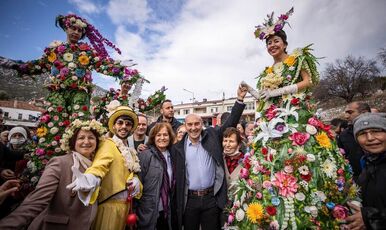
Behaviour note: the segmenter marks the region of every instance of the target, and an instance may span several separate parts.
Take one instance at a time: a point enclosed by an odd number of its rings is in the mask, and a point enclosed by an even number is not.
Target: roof
[[[44,109],[43,109],[32,104],[27,103],[29,102],[13,100],[11,101],[0,100],[0,107],[7,108],[19,109],[35,111],[44,112]]]

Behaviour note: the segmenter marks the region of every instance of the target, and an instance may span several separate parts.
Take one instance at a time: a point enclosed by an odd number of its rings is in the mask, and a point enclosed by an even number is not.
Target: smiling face
[[[75,151],[90,159],[91,159],[92,155],[95,151],[97,146],[97,138],[94,134],[93,132],[85,130],[80,130],[77,135],[75,143]]]
[[[224,154],[227,155],[233,154],[234,153],[239,150],[239,143],[237,142],[237,138],[236,134],[231,134],[230,136],[226,137],[223,138],[223,142],[222,142],[224,150]]]
[[[84,29],[79,27],[71,26],[72,27],[68,27],[65,31],[67,35],[67,41],[68,43],[72,43],[74,44],[78,42],[82,37],[84,30]]]
[[[133,122],[131,120],[120,117],[118,117],[115,122],[113,126],[113,130],[115,135],[119,138],[122,139],[126,139],[130,134],[133,126]]]
[[[199,141],[200,136],[203,129],[203,125],[201,117],[198,117],[200,116],[193,114],[189,114],[185,119],[185,124],[188,135],[191,142],[195,143]]]
[[[357,140],[361,147],[366,151],[372,154],[377,154],[384,153],[386,150],[386,130],[382,129],[367,129],[360,131],[357,135]]]
[[[170,137],[168,131],[166,127],[162,127],[159,132],[155,135],[155,145],[161,152],[166,151],[168,146],[169,146],[170,141]]]
[[[282,38],[276,35],[275,35],[268,38],[267,43],[267,50],[270,55],[275,58],[278,58],[286,54],[285,49],[286,51],[287,46],[282,39]]]

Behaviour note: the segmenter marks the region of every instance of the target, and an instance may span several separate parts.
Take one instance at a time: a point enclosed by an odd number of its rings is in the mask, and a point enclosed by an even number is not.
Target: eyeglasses
[[[384,129],[367,129],[369,130],[364,130],[359,132],[357,135],[358,138],[364,138],[368,136],[368,134],[371,134],[373,136],[378,137],[382,135],[382,134],[386,132]]]
[[[120,126],[122,126],[124,123],[125,125],[126,126],[131,126],[134,124],[130,121],[128,120],[124,120],[120,119],[118,120],[114,123]]]

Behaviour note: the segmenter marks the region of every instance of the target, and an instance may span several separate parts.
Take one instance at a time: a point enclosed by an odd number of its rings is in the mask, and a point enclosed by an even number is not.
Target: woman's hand
[[[10,194],[15,192],[18,191],[18,190],[20,186],[20,181],[18,180],[8,180],[0,186],[0,204],[2,204],[2,203]]]
[[[0,176],[5,180],[15,179],[16,178],[15,174],[12,170],[8,169],[4,169],[3,171],[2,169]]]
[[[345,221],[347,222],[349,230],[358,230],[365,229],[365,227],[362,216],[361,209],[360,207],[348,202],[348,206],[356,213],[346,218]]]

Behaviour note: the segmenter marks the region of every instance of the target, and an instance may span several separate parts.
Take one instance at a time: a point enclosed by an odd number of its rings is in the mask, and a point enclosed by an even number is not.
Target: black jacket
[[[215,195],[217,205],[221,210],[225,207],[227,199],[227,189],[226,178],[224,168],[222,141],[224,130],[229,127],[235,127],[239,121],[245,106],[246,105],[236,102],[233,107],[231,114],[224,124],[218,129],[210,127],[202,131],[201,136],[201,143],[203,147],[213,158],[216,162],[216,165],[221,167],[221,169],[224,175],[222,179],[220,190]],[[174,145],[171,150],[172,156],[176,170],[176,178],[174,202],[174,210],[176,213],[178,229],[182,229],[183,221],[183,215],[185,210],[188,189],[186,176],[185,147],[187,135],[186,133],[183,140]]]
[[[362,204],[363,206],[361,210],[363,219],[367,229],[386,229],[386,182],[385,184],[386,176],[386,151],[382,154],[377,154],[377,156],[371,155],[366,157],[366,165],[358,179],[358,183],[361,188]]]
[[[360,146],[356,141],[353,132],[353,126],[349,125],[339,136],[338,140],[337,138],[337,143],[339,147],[344,149],[345,151],[345,156],[348,160],[352,168],[353,172],[353,178],[356,183],[361,172],[362,171],[360,162],[363,155],[364,155],[363,151]]]
[[[176,134],[177,129],[179,129],[177,128],[183,124],[178,121],[178,120],[173,117],[171,120],[171,122],[169,123],[172,127],[175,134]],[[162,122],[162,115],[158,117],[157,121],[154,122],[149,125],[147,129],[146,135],[149,136],[150,130],[154,127],[156,123],[158,123]]]

